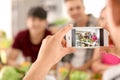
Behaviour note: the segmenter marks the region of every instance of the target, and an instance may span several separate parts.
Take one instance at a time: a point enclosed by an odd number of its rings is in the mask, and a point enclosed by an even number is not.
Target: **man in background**
[[[83,1],[84,0],[65,0],[65,4],[67,9],[67,11],[73,22],[72,22],[74,25],[74,27],[96,27],[98,24],[97,19],[91,14],[85,14],[85,7]],[[74,57],[70,57],[73,56],[72,54],[67,56],[62,59],[65,61],[66,61],[66,59],[70,62],[71,60],[72,65],[77,68],[83,69],[84,68],[89,68],[89,66],[90,66],[93,53],[93,49],[78,49],[76,53],[75,52]],[[85,63],[85,67],[84,65]]]
[[[85,8],[83,0],[65,0],[65,2],[67,9],[68,14],[71,18],[73,20],[74,26],[75,27],[77,26],[82,27],[86,27],[84,26],[88,27],[91,27],[99,25],[98,24],[97,19],[91,14],[86,14],[85,12]]]
[[[36,60],[36,59],[38,55],[40,47],[41,47],[42,40],[47,36],[51,34],[47,29],[48,24],[47,19],[47,13],[43,8],[39,7],[35,7],[33,8],[28,12],[27,21],[27,29],[18,33],[15,38],[11,49],[9,53],[10,53],[8,57],[8,64],[12,65],[13,66],[17,66],[17,65],[16,61],[20,53],[21,52],[22,52],[24,57],[26,58],[30,58],[32,63],[33,62]]]

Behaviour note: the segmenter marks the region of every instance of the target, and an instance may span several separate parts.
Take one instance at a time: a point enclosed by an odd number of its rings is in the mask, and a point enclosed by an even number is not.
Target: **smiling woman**
[[[11,25],[12,18],[11,20],[11,0],[0,0],[0,30],[5,30],[3,31],[7,32],[7,36],[8,38],[12,38],[12,34]]]

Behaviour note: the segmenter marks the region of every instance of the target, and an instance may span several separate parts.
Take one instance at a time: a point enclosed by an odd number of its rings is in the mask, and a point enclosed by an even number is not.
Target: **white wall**
[[[11,26],[11,19],[12,21],[11,16],[11,0],[0,0],[0,30],[5,30],[3,31],[7,32],[7,36],[8,38],[12,38],[12,32],[11,29],[12,31]]]
[[[86,13],[92,13],[95,17],[99,17],[99,15],[101,11],[101,10],[105,5],[105,0],[84,0],[84,2],[86,9]]]

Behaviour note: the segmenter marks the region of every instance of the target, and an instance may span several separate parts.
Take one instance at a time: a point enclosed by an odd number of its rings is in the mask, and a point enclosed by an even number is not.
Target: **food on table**
[[[68,80],[89,80],[90,76],[86,73],[82,71],[80,71],[74,70],[76,71],[71,71],[70,75],[70,79]]]
[[[62,66],[59,70],[59,72],[61,76],[62,80],[64,80],[67,76],[69,72],[69,70],[67,68],[63,67]]]
[[[92,80],[101,80],[102,76],[102,74],[97,73],[93,75],[92,76]]]
[[[0,72],[0,80],[21,80],[20,74],[15,70],[15,68],[8,66],[5,67],[4,66]]]
[[[0,74],[0,80],[22,80],[22,79],[29,69],[31,65],[31,63],[29,62],[25,62],[21,64],[21,67],[17,68],[16,68],[9,66],[5,66],[1,69]]]
[[[9,48],[11,46],[12,42],[13,41],[6,38],[6,33],[5,32],[0,30],[0,48]]]
[[[6,33],[4,31],[0,30],[0,38],[6,38]]]
[[[7,62],[7,55],[5,51],[3,50],[0,51],[0,56],[1,62],[2,64],[6,64]]]
[[[2,38],[4,39],[0,39],[0,48],[9,48],[11,46],[12,42],[13,41],[8,39]]]
[[[31,63],[29,62],[24,62],[21,64],[21,68],[19,70],[23,71],[25,73],[28,71],[31,65]]]

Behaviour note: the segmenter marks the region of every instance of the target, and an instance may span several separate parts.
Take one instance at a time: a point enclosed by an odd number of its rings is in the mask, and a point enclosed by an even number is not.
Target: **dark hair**
[[[45,11],[42,7],[36,6],[38,7],[34,7],[30,9],[28,13],[28,17],[35,17],[41,19],[47,19],[47,11]]]
[[[76,1],[74,0],[65,0],[65,2],[72,1]],[[83,0],[79,0],[82,2],[83,4]]]

